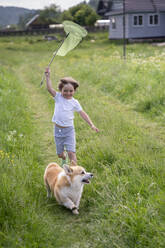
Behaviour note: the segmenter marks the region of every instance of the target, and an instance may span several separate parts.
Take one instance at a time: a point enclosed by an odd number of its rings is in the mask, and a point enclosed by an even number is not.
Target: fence
[[[1,38],[3,36],[23,36],[28,35],[26,36],[30,35],[51,34],[55,33],[64,34],[64,32],[63,28],[51,28],[53,29],[47,28],[49,29],[35,29],[19,30],[0,30],[0,34]],[[91,26],[93,27],[86,27],[87,31],[90,32],[91,32],[108,31],[108,27],[104,26],[100,27],[95,27]]]

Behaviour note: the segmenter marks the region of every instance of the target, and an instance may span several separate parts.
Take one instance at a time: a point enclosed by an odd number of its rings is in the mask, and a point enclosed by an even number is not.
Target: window
[[[143,26],[143,15],[134,15],[133,18],[133,26]]]
[[[113,16],[111,20],[112,24],[112,29],[116,29],[116,20]]]
[[[149,26],[155,26],[159,25],[159,15],[157,14],[150,14],[148,19],[149,21]]]

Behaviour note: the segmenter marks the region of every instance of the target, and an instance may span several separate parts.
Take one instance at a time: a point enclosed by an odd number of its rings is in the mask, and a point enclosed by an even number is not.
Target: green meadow
[[[165,58],[165,47],[159,47],[152,44],[127,44],[127,60],[122,59],[123,50],[122,41],[109,41],[107,33],[92,33],[75,49],[63,57],[56,57],[51,67],[51,77],[53,85],[56,89],[60,78],[66,76],[72,76],[80,82],[80,86],[75,95],[100,131],[96,133],[75,113],[75,122],[78,163],[94,174],[91,184],[84,186],[84,190],[80,205],[80,214],[74,217],[68,209],[58,205],[55,199],[47,199],[45,187],[43,181],[43,173],[48,163],[53,161],[61,163],[57,157],[54,143],[52,118],[54,107],[54,101],[46,89],[45,84],[40,88],[42,76],[59,42],[55,41],[45,41],[42,36],[24,37],[0,37],[0,44],[0,183],[0,248],[147,248],[165,248]]]

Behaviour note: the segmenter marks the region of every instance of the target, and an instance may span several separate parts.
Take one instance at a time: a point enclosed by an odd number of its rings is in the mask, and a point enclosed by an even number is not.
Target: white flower
[[[7,136],[7,141],[11,141],[12,140],[12,136],[10,135]]]
[[[12,137],[13,136],[18,132],[15,130],[11,131],[9,131],[9,133]]]

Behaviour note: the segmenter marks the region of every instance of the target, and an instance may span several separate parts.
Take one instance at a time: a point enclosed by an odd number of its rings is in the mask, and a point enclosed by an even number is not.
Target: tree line
[[[39,14],[39,18],[38,21],[42,24],[57,24],[61,23],[65,20],[69,20],[83,26],[93,26],[96,21],[96,20],[100,19],[100,16],[96,13],[97,5],[99,0],[90,0],[87,4],[86,1],[84,1],[72,7],[71,7],[67,10],[61,11],[60,7],[55,4],[52,4],[48,7],[46,7],[42,10],[37,10],[35,14]],[[29,14],[22,16],[21,15],[19,19],[18,26],[19,28],[24,29],[26,24],[34,15],[34,12],[33,14]]]

